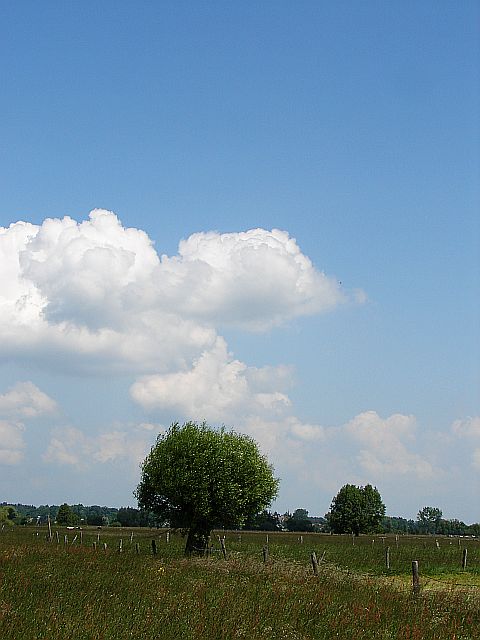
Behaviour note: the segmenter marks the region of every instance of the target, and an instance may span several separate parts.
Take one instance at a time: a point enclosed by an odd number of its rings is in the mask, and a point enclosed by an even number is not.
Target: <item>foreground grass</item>
[[[369,541],[356,541],[356,550],[348,539],[313,537],[300,543],[298,536],[269,536],[270,562],[264,565],[260,555],[264,534],[227,535],[229,558],[225,562],[218,552],[212,558],[185,560],[182,556],[182,540],[173,536],[169,544],[155,533],[136,531],[132,543],[126,531],[103,531],[96,552],[92,545],[97,532],[84,533],[83,545],[71,544],[74,532],[68,532],[70,544],[59,544],[46,542],[29,529],[4,533],[0,538],[0,637],[5,640],[110,639],[144,638],[179,639],[289,639],[332,638],[470,640],[480,637],[480,589],[473,588],[424,591],[418,597],[411,594],[406,576],[397,572],[390,576],[358,575],[325,563],[316,578],[308,564],[308,550],[314,542],[318,550],[329,544],[326,555],[342,555],[346,568],[348,558],[357,563],[363,543],[365,554],[375,546]],[[448,564],[448,578],[476,580],[474,568],[466,575],[456,574]],[[150,544],[153,535],[157,538],[158,555],[152,556]],[[418,549],[411,543],[405,555],[425,548],[417,543]],[[117,551],[121,537],[124,552]],[[140,554],[136,553],[135,543],[140,544]]]

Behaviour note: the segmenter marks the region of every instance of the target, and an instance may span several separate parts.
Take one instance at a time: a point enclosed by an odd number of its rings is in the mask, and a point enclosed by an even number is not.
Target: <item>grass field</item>
[[[163,639],[302,639],[397,639],[468,640],[480,638],[480,541],[470,540],[438,539],[439,549],[432,538],[399,537],[398,546],[394,538],[360,537],[353,542],[349,536],[329,536],[318,534],[297,534],[268,534],[269,560],[264,564],[262,550],[267,541],[264,533],[225,533],[228,558],[224,560],[214,537],[216,551],[207,559],[183,558],[183,539],[173,534],[167,545],[165,533],[139,529],[87,529],[81,532],[62,529],[48,543],[45,529],[17,528],[0,532],[0,636],[1,640],[158,638]],[[419,560],[422,590],[418,596],[411,593],[411,560]],[[314,550],[321,559],[318,577],[313,574],[309,553]],[[463,547],[468,549],[468,563],[465,572],[461,567]],[[385,548],[390,547],[390,570],[385,569]],[[157,555],[152,554],[151,539],[156,541]]]

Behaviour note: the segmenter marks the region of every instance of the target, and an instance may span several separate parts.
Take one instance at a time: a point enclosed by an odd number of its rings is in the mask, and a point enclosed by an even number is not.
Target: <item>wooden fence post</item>
[[[264,546],[263,549],[263,562],[266,563],[268,562],[269,556],[268,546]]]
[[[223,556],[225,560],[227,559],[227,555],[225,543],[225,537],[224,537],[220,539],[221,551],[222,549]]]
[[[389,570],[390,568],[390,547],[387,547],[386,550],[385,555],[385,559],[386,569]]]
[[[155,555],[157,554],[157,547],[156,542],[153,538],[151,542],[152,554]]]
[[[311,554],[311,561],[314,574],[316,577],[318,574],[318,564],[317,557],[315,552],[314,550]]]
[[[137,556],[140,552],[140,550],[139,543],[135,543],[135,548]]]
[[[414,594],[418,594],[420,590],[419,572],[418,561],[412,561],[412,580],[413,592]]]
[[[467,548],[465,548],[463,549],[462,560],[462,569],[465,570],[467,566]]]

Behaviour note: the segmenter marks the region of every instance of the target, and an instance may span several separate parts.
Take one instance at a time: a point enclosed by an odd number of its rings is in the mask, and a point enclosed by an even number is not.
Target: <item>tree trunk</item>
[[[185,549],[185,555],[189,556],[193,555],[204,556],[207,546],[211,530],[204,526],[196,524],[193,524],[188,531]]]

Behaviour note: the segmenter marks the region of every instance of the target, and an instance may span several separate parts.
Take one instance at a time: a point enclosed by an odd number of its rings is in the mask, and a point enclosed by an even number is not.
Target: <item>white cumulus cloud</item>
[[[264,372],[256,368],[249,367],[241,361],[232,358],[223,339],[219,337],[211,350],[203,352],[190,369],[174,373],[145,376],[136,381],[131,388],[132,398],[146,410],[161,409],[169,409],[182,415],[214,422],[222,422],[227,416],[232,420],[243,414],[283,411],[284,407],[290,405],[290,400],[283,392],[263,390],[266,384],[265,375],[269,374],[276,378],[284,376],[285,368],[281,368],[277,373],[272,366]]]
[[[317,270],[285,231],[257,229],[238,233],[197,233],[180,242],[178,254],[173,256],[159,255],[147,234],[139,229],[125,227],[112,212],[97,209],[91,212],[88,219],[79,223],[71,218],[47,219],[40,225],[18,222],[0,230],[0,355],[18,360],[37,361],[52,369],[65,368],[146,373],[183,370],[204,351],[215,348],[219,326],[232,325],[248,330],[264,330],[299,316],[330,310],[348,299],[336,280]]]
[[[175,283],[175,290],[169,292],[187,315],[223,324],[230,324],[251,330],[264,330],[294,317],[327,311],[347,300],[337,280],[316,270],[309,258],[302,254],[295,240],[284,231],[276,230],[253,229],[246,232],[221,234],[216,232],[196,233],[179,243],[179,256],[162,259],[161,273],[169,274]],[[168,282],[169,278],[161,279]]]

